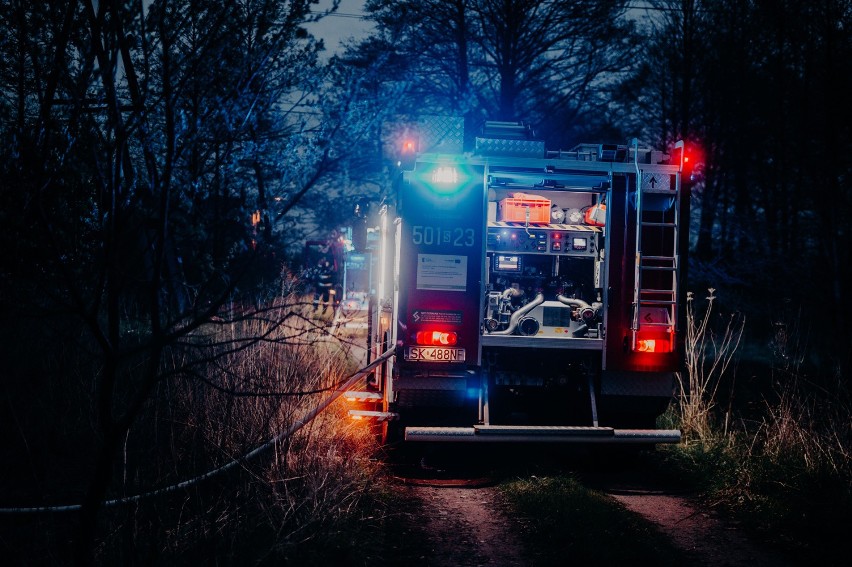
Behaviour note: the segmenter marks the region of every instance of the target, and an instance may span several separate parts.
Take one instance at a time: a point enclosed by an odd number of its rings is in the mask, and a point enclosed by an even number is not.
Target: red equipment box
[[[504,222],[527,222],[527,210],[529,210],[529,223],[548,224],[550,220],[551,202],[549,199],[539,198],[534,199],[524,198],[504,198],[499,203],[500,220]]]

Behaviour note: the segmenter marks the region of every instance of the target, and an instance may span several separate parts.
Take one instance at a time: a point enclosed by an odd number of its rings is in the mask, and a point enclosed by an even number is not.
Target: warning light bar
[[[417,332],[414,338],[414,344],[432,346],[453,346],[457,344],[458,337],[456,332],[448,332],[436,330],[430,331],[421,331]]]

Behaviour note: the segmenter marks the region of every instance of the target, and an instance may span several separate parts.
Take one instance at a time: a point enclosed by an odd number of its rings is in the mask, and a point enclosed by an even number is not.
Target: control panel
[[[545,254],[595,258],[598,252],[598,240],[600,229],[596,227],[590,227],[579,225],[549,225],[548,228],[540,227],[490,226],[487,231],[486,249],[490,252],[506,252],[526,254]]]

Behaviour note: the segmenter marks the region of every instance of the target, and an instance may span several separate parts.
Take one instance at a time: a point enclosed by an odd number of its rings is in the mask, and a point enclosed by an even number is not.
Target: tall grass
[[[242,464],[241,471],[213,484],[215,491],[200,487],[198,496],[185,498],[186,509],[194,511],[179,520],[189,529],[174,529],[164,534],[163,548],[174,550],[179,557],[205,557],[215,548],[216,561],[241,563],[248,557],[266,560],[304,555],[306,548],[325,548],[339,527],[358,514],[360,502],[378,471],[370,457],[373,440],[367,431],[347,419],[341,408],[334,406],[255,461]],[[308,318],[297,304],[283,302],[258,317],[241,318],[205,329],[204,381],[195,380],[196,372],[174,381],[170,404],[177,418],[172,424],[174,431],[191,440],[178,455],[178,463],[194,463],[193,468],[212,468],[243,455],[308,415],[354,368],[347,345],[336,342],[325,323]],[[187,361],[177,361],[180,368],[188,367]]]
[[[690,294],[687,307],[686,370],[680,377],[673,419],[684,431],[685,442],[664,452],[668,470],[677,471],[681,478],[690,478],[715,504],[747,520],[747,524],[797,557],[833,565],[843,549],[849,550],[846,532],[852,525],[848,512],[852,497],[852,399],[843,375],[824,375],[818,369],[806,367],[807,343],[798,325],[799,318],[774,321],[774,337],[765,347],[762,358],[771,362],[754,369],[758,382],[772,386],[760,388],[760,404],[719,407],[720,384],[735,390],[733,372],[745,322],[736,316],[713,319],[715,295],[713,289],[700,310]]]
[[[816,375],[805,369],[806,346],[797,322],[777,321],[771,348],[773,356],[772,375],[773,397],[764,401],[765,412],[754,435],[752,453],[764,456],[774,462],[792,466],[810,476],[826,476],[843,479],[852,484],[852,402],[846,380],[838,373],[828,377]]]
[[[792,465],[808,474],[824,473],[852,479],[852,458],[852,399],[842,376],[836,375],[824,386],[805,371],[806,347],[797,321],[775,321],[773,338],[768,347],[768,355],[772,363],[765,370],[771,379],[772,389],[763,393],[763,409],[759,414],[733,416],[730,408],[718,408],[719,386],[724,382],[734,388],[733,363],[742,340],[745,319],[735,314],[713,321],[715,290],[711,288],[703,309],[697,309],[693,295],[688,293],[685,356],[685,372],[678,374],[677,418],[688,442],[695,439],[709,445],[714,441],[739,444],[746,449],[744,457],[766,459],[774,465],[783,464]],[[740,426],[731,428],[736,418]]]
[[[348,420],[342,407],[334,405],[309,424],[252,460],[240,458],[306,416],[357,367],[350,344],[336,340],[327,321],[312,319],[298,296],[285,296],[261,307],[232,305],[207,324],[167,349],[159,383],[126,437],[109,492],[110,498],[138,495],[198,477],[237,459],[239,466],[171,492],[104,509],[100,517],[95,561],[104,564],[244,564],[307,556],[311,548],[332,559],[351,543],[338,537],[344,526],[358,518],[379,471],[371,456],[375,450],[373,436],[360,424]],[[0,489],[3,502],[24,505],[78,502],[84,490],[97,431],[92,415],[91,382],[87,377],[95,373],[89,348],[68,348],[42,350],[41,359],[19,353],[64,379],[53,383],[46,399],[24,386],[6,401],[21,423],[15,432],[24,442],[2,448],[6,462],[27,462],[30,454],[45,450],[43,439],[53,437],[63,451],[38,455],[40,466],[53,471],[70,470],[72,475],[15,476],[16,483]],[[0,550],[6,558],[61,564],[68,562],[76,515],[0,516]],[[74,420],[65,420],[63,430],[47,418],[54,431],[38,431],[38,420],[28,418],[25,408],[38,408],[47,417],[60,400],[74,400]]]

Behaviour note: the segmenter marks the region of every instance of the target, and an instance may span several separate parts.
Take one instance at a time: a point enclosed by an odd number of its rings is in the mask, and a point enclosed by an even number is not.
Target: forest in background
[[[226,413],[249,415],[239,400],[324,390],[337,378],[306,384],[252,367],[230,371],[221,361],[270,345],[290,348],[324,337],[323,329],[299,318],[298,298],[287,299],[303,241],[349,221],[355,204],[366,198],[377,209],[392,183],[392,144],[400,126],[424,115],[463,115],[471,134],[488,119],[528,122],[551,148],[567,149],[582,141],[621,143],[633,138],[664,150],[683,138],[701,147],[705,164],[692,189],[693,215],[688,288],[698,293],[713,286],[722,312],[741,312],[749,319],[743,356],[770,366],[776,354],[826,392],[847,381],[852,350],[850,266],[850,88],[852,1],[665,0],[573,2],[530,0],[369,0],[364,6],[376,32],[328,58],[303,26],[322,15],[310,0],[81,0],[40,3],[0,0],[0,245],[5,252],[0,276],[1,364],[5,395],[3,462],[18,463],[3,484],[17,488],[3,498],[12,505],[83,501],[77,552],[82,557],[104,552],[92,544],[105,529],[101,502],[118,491],[132,493],[186,474],[187,464],[146,468],[139,463],[183,457],[176,441],[207,433],[203,397],[219,391]],[[253,445],[295,414],[270,404],[258,410],[251,432],[232,439],[231,455]],[[223,439],[234,432],[220,431],[189,452],[194,471],[221,464]],[[164,434],[174,454],[150,446]]]
[[[852,309],[848,295],[850,254],[850,105],[844,100],[849,87],[851,2],[829,0],[810,3],[730,0],[702,1],[698,0],[572,3],[479,1],[415,2],[372,0],[366,4],[378,22],[379,33],[354,51],[363,58],[395,56],[385,81],[405,84],[412,96],[405,111],[416,114],[426,108],[449,109],[476,125],[485,119],[521,120],[531,124],[551,148],[569,149],[581,141],[623,143],[635,137],[652,147],[669,150],[679,138],[696,144],[703,152],[703,174],[692,188],[693,216],[689,287],[696,292],[715,286],[728,308],[745,311],[755,318],[751,326],[761,339],[771,335],[776,324],[792,316],[801,321],[811,353],[830,371],[848,368]]]
[[[757,314],[767,331],[786,309],[803,317],[813,351],[825,365],[846,368],[850,343],[850,238],[849,142],[849,1],[827,0],[812,3],[723,0],[545,2],[533,0],[367,1],[365,16],[376,22],[374,33],[328,58],[303,25],[323,16],[310,1],[75,2],[33,6],[16,0],[3,0],[0,22],[2,112],[4,245],[9,252],[5,279],[32,277],[30,266],[55,262],[43,238],[66,244],[105,239],[100,227],[111,222],[137,234],[146,225],[145,243],[113,233],[109,238],[138,249],[158,240],[160,262],[136,261],[143,273],[156,263],[171,301],[184,309],[212,291],[236,258],[258,257],[241,289],[274,280],[282,266],[297,263],[302,242],[350,222],[354,204],[366,198],[376,206],[389,196],[393,137],[403,125],[425,115],[464,115],[469,138],[489,119],[528,122],[551,149],[569,149],[579,142],[625,143],[633,138],[665,151],[682,138],[702,149],[704,175],[694,184],[690,286],[694,291],[712,284],[734,308]]]

